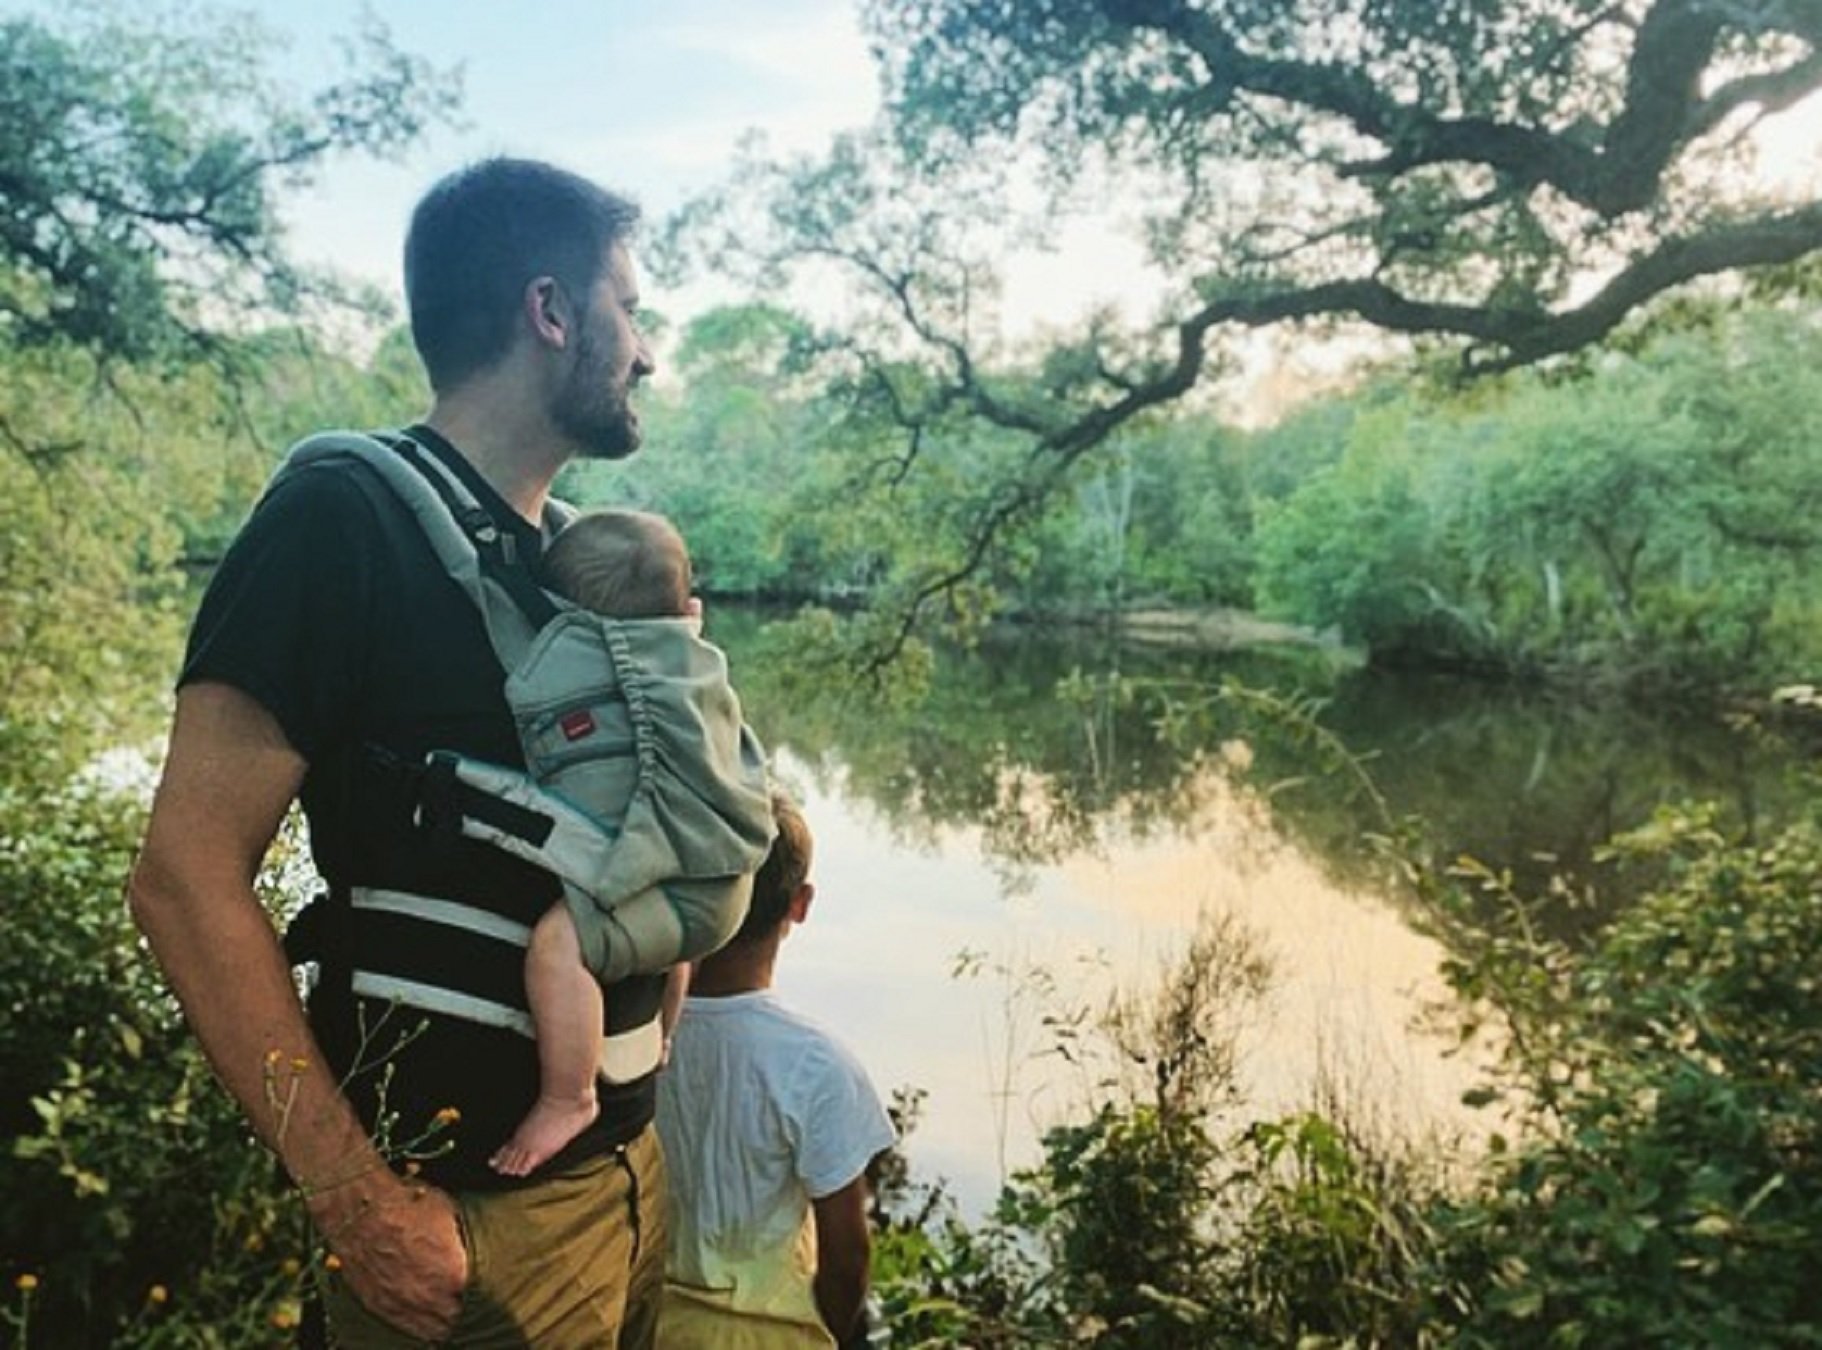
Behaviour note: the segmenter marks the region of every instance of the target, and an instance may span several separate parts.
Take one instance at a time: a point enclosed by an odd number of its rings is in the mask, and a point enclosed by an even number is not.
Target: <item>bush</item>
[[[32,791],[17,783],[0,791],[0,903],[7,915],[7,941],[0,945],[0,1075],[8,1157],[0,1176],[0,1271],[18,1299],[10,1312],[18,1346],[183,1345],[245,1346],[288,1342],[298,1316],[308,1245],[303,1215],[266,1151],[254,1142],[236,1107],[215,1081],[130,920],[121,896],[125,876],[144,823],[144,805],[132,795],[81,779],[56,789]],[[267,897],[276,909],[284,896],[272,888]]]
[[[1822,1266],[1822,1008],[1814,956],[1822,947],[1822,828],[1800,821],[1765,843],[1723,839],[1704,810],[1671,812],[1620,844],[1625,853],[1671,863],[1669,881],[1618,918],[1587,954],[1572,958],[1538,948],[1532,970],[1553,970],[1549,978],[1512,978],[1518,965],[1492,957],[1464,967],[1504,1004],[1513,1030],[1510,1086],[1528,1101],[1535,1122],[1527,1143],[1493,1160],[1473,1197],[1441,1209],[1451,1273],[1477,1293],[1459,1319],[1463,1345],[1822,1345]],[[1507,954],[1539,945],[1506,942]]]

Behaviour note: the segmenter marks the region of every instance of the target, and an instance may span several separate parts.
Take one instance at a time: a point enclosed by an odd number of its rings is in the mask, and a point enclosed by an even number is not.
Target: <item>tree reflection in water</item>
[[[1737,818],[1762,819],[1786,794],[1779,756],[1726,729],[1494,689],[1344,669],[1315,649],[1214,656],[1110,649],[1077,636],[1013,630],[971,651],[937,651],[927,689],[883,701],[840,680],[798,679],[784,624],[717,605],[710,634],[725,646],[750,719],[805,798],[817,838],[818,914],[786,958],[790,996],[852,1040],[884,1087],[913,1086],[930,1094],[912,1149],[920,1172],[948,1176],[965,1202],[984,1209],[1005,1171],[1034,1157],[1036,1134],[1080,1108],[1079,1077],[1054,1050],[1057,1017],[1155,983],[1207,914],[1231,914],[1258,933],[1276,972],[1268,1007],[1247,1049],[1244,1090],[1258,1111],[1305,1107],[1325,1083],[1397,1128],[1467,1125],[1457,1105],[1474,1072],[1414,1026],[1426,1000],[1442,998],[1438,945],[1420,934],[1376,839],[1394,822],[1417,816],[1441,857],[1467,852],[1531,878],[1558,868],[1605,883],[1592,851],[1611,830],[1643,821],[1659,802],[1692,795],[1719,798]],[[1050,980],[1065,1002],[1038,1008],[1027,995],[1034,980]],[[958,981],[957,968],[1011,974]],[[1586,912],[1563,912],[1560,924],[1587,923]]]

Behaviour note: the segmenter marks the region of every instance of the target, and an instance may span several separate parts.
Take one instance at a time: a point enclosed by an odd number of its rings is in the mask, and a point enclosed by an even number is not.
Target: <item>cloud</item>
[[[788,81],[793,88],[814,91],[819,98],[835,96],[855,109],[863,121],[877,103],[877,86],[873,60],[851,4],[824,4],[788,22],[781,22],[772,7],[743,6],[729,9],[726,19],[718,23],[697,22],[665,24],[654,31],[654,39],[696,54],[714,56],[758,73]]]

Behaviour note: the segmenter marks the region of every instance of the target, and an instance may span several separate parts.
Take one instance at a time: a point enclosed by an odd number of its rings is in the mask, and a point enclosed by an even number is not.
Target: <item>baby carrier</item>
[[[697,637],[688,619],[619,621],[581,609],[539,587],[512,553],[513,542],[455,474],[407,436],[387,443],[361,433],[332,431],[294,446],[272,483],[322,462],[359,463],[371,469],[409,510],[443,568],[475,603],[505,676],[504,689],[527,765],[524,772],[446,752],[434,752],[418,777],[416,819],[432,836],[479,839],[545,869],[559,879],[590,969],[606,982],[715,950],[737,929],[774,830],[762,750],[741,719],[719,650]],[[336,944],[350,967],[351,992],[533,1035],[519,992],[528,927],[510,918],[454,899],[358,886],[349,887],[345,928]],[[604,1042],[602,1072],[615,1082],[651,1067],[660,1031],[653,1021]],[[465,960],[427,957],[422,979],[399,974],[398,950],[431,949],[458,929]],[[362,959],[364,918],[389,935],[388,971],[370,970]],[[286,946],[308,960],[310,910]],[[546,529],[567,524],[574,510],[553,499],[546,507]],[[657,891],[665,903],[626,904]],[[398,942],[400,921],[410,925],[411,940]]]

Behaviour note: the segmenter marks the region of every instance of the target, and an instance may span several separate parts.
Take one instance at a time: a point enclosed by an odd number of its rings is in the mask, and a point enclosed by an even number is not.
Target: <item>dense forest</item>
[[[1703,308],[1628,352],[1606,351],[1573,374],[1526,372],[1456,390],[1407,371],[1367,370],[1353,391],[1309,399],[1269,430],[1239,430],[1208,413],[1172,416],[1120,431],[1062,482],[1016,541],[991,555],[972,581],[970,608],[988,614],[1046,620],[1162,609],[1240,608],[1330,634],[1381,661],[1697,697],[1798,683],[1818,667],[1822,497],[1822,387],[1791,375],[1814,368],[1822,347],[1812,305],[1802,296],[1783,304]],[[819,343],[806,321],[778,308],[716,310],[683,326],[675,352],[676,381],[651,396],[654,454],[624,465],[581,465],[565,484],[577,499],[644,501],[684,522],[711,592],[855,608],[944,539],[955,483],[1020,456],[1019,444],[983,431],[925,446],[918,475],[871,495],[862,490],[879,467],[854,452],[881,432],[850,406],[793,371]]]
[[[1041,719],[1027,698],[995,706],[945,684],[942,651],[1011,629],[1243,611],[1370,660],[1748,720],[1755,737],[1812,736],[1821,653],[1822,206],[1754,194],[1738,127],[1822,85],[1822,29],[1813,6],[1529,0],[1523,5],[880,2],[867,9],[891,94],[883,125],[816,160],[752,163],[651,241],[670,277],[709,263],[753,280],[755,300],[690,317],[663,335],[667,376],[646,394],[647,451],[629,463],[574,467],[562,486],[574,500],[642,502],[676,518],[711,596],[769,601],[764,640],[791,644],[797,674],[841,689],[883,794],[931,752],[931,713]],[[1244,929],[1211,921],[1164,982],[1066,1024],[1107,1072],[986,1219],[966,1224],[896,1158],[880,1177],[878,1286],[895,1345],[1811,1345],[1822,1343],[1822,998],[1822,818],[1809,780],[1750,831],[1695,803],[1600,848],[1636,885],[1594,925],[1553,925],[1565,888],[1438,851],[1424,821],[1398,818],[1328,727],[1319,701],[1235,685],[1134,692],[1063,685],[1054,706],[1105,694],[1186,760],[1236,732],[1317,740],[1363,781],[1361,815],[1314,822],[1401,877],[1413,913],[1445,942],[1463,1037],[1491,1032],[1500,1063],[1476,1101],[1503,1121],[1485,1156],[1374,1136],[1335,1098],[1278,1121],[1236,1123],[1232,1016],[1271,978]],[[457,82],[368,32],[344,80],[286,107],[263,96],[255,36],[211,21],[149,29],[105,10],[66,21],[0,17],[0,1005],[2,1325],[16,1346],[286,1344],[321,1251],[188,1037],[118,898],[147,804],[143,747],[157,735],[195,589],[290,440],[319,426],[396,424],[426,403],[409,340],[374,297],[288,261],[277,194],[338,153],[393,153],[459,106]],[[1106,174],[1145,183],[1150,246],[1179,282],[1172,314],[1141,330],[1098,318],[1046,349],[981,341],[968,317],[994,293],[990,261],[951,204],[993,190],[1018,145],[1045,156],[1046,214]],[[1224,336],[1277,323],[1380,335],[1350,374],[1261,427],[1238,425],[1213,395]],[[838,331],[795,313],[777,281],[803,263],[845,268],[874,299]],[[1066,811],[993,821],[1012,858],[1107,807],[1084,789]],[[290,836],[264,882],[277,921],[309,885]],[[904,792],[895,810],[980,817],[981,800]],[[1158,810],[1178,791],[1172,761],[1156,767]],[[1224,193],[1214,165],[1253,165]]]

